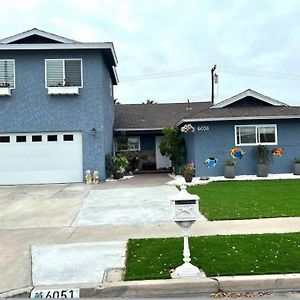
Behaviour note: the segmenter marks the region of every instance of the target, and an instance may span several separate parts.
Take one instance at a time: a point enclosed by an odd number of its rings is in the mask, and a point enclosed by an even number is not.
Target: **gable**
[[[19,39],[15,41],[10,42],[7,44],[36,44],[53,43],[63,43],[56,40],[45,37],[35,34],[24,38]]]
[[[255,91],[248,89],[232,97],[222,101],[212,106],[211,108],[218,108],[233,107],[262,106],[288,106],[288,105],[284,103],[270,97],[264,95]]]
[[[254,97],[250,96],[246,96],[246,97],[241,99],[226,106],[227,107],[245,107],[262,106],[272,106],[272,104],[266,102],[258,99]]]

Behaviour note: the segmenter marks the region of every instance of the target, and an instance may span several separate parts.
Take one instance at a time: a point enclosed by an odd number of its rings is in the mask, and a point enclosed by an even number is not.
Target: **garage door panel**
[[[82,182],[83,177],[82,164],[82,136],[80,132],[55,132],[51,133],[25,133],[19,134],[13,133],[4,135],[10,135],[10,143],[0,143],[0,184],[27,184],[50,183]],[[42,136],[42,142],[32,142],[32,136]],[[16,136],[26,136],[26,142],[17,142]],[[56,136],[57,141],[48,142],[47,137],[50,135]],[[64,135],[68,135],[65,139],[70,139],[64,141]]]

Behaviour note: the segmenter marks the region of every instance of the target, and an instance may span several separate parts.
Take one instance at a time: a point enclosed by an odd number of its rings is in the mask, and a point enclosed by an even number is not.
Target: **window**
[[[63,135],[63,140],[66,141],[73,141],[73,134],[67,134]]]
[[[47,141],[50,142],[58,141],[57,140],[57,135],[48,135],[47,137]]]
[[[12,59],[6,59],[4,60],[0,60],[0,88],[2,87],[15,88],[15,61]]]
[[[32,138],[32,142],[42,142],[42,135],[33,135]]]
[[[236,145],[256,145],[260,144],[265,145],[273,145],[277,144],[277,126],[275,125],[237,125],[235,127]]]
[[[116,142],[116,150],[119,151],[139,151],[140,149],[140,138],[138,137],[128,137],[120,136],[122,137],[117,137]]]
[[[82,87],[82,59],[46,59],[45,64],[46,70],[45,75],[46,73],[46,87],[63,87],[67,86],[72,87]]]
[[[26,142],[26,136],[16,136],[16,142],[19,143]]]
[[[10,143],[10,136],[0,136],[0,143]]]

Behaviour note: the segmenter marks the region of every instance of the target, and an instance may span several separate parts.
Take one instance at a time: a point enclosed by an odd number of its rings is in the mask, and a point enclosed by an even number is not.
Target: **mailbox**
[[[186,186],[183,185],[177,195],[173,196],[171,199],[172,206],[173,210],[173,220],[176,222],[187,221],[194,222],[200,217],[199,208],[199,200],[200,198],[196,195],[189,194],[186,190]]]

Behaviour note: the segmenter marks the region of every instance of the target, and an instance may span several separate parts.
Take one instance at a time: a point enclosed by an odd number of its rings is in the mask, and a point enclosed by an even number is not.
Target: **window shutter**
[[[46,60],[46,69],[47,87],[51,87],[64,86],[63,67],[63,65],[64,61],[59,59],[57,60]]]
[[[0,86],[8,84],[10,88],[14,88],[15,87],[14,72],[14,60],[0,60]]]
[[[75,86],[80,87],[82,86],[81,69],[81,60],[75,59],[77,60],[65,60],[65,85],[68,86]]]

